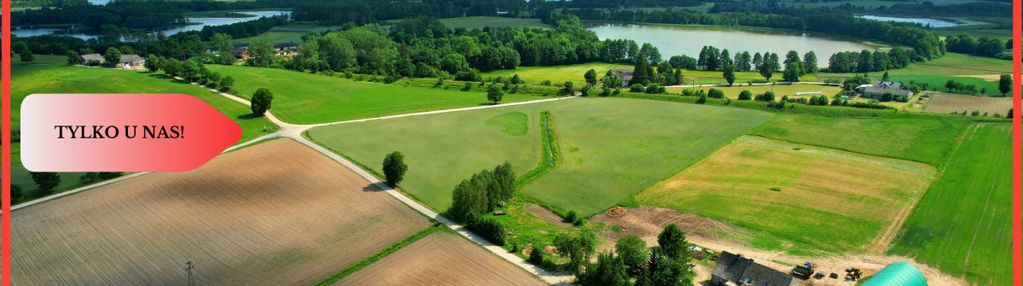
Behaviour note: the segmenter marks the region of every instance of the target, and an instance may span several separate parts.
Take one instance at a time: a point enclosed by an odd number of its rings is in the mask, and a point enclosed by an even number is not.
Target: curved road
[[[495,105],[490,105],[420,112],[315,124],[293,124],[282,121],[268,111],[265,115],[268,120],[279,126],[278,131],[237,144],[224,151],[228,152],[265,140],[275,138],[286,138],[294,140],[311,148],[352,170],[380,189],[416,211],[443,224],[501,258],[524,269],[551,285],[571,285],[575,276],[565,273],[556,273],[545,270],[528,263],[523,259],[488,241],[472,233],[462,226],[430,209],[400,192],[390,187],[382,181],[357,165],[329,150],[303,137],[303,133],[312,128],[324,126],[427,115],[531,104],[571,99],[575,97],[560,97],[555,98]],[[12,211],[80,192],[148,174],[150,172],[142,172],[127,175],[27,202],[12,207]],[[247,106],[251,103],[243,98],[216,90],[207,88],[210,91]],[[180,82],[185,80],[177,78]]]

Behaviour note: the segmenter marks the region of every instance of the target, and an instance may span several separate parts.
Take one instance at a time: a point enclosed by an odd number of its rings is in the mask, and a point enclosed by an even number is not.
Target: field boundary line
[[[443,229],[439,224],[434,224],[398,242],[393,244],[369,257],[362,260],[325,278],[313,285],[322,286],[331,285],[358,271],[363,269],[384,258],[395,252],[396,252],[434,233]]]

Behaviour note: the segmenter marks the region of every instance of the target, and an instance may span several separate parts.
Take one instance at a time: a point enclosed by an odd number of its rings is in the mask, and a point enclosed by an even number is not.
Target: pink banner
[[[21,162],[28,170],[38,172],[91,172],[184,171],[197,168],[239,140],[243,133],[238,125],[205,102],[193,96],[181,94],[34,94],[27,97],[21,104]]]

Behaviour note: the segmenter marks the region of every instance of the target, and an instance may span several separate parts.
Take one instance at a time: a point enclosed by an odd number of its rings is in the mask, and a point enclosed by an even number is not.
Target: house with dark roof
[[[798,285],[795,277],[782,272],[757,263],[752,259],[724,251],[719,256],[711,278],[710,285],[717,286],[793,286]]]
[[[611,69],[610,71],[618,76],[620,80],[621,86],[629,86],[629,82],[632,80],[633,76],[633,70],[627,69]]]
[[[866,85],[858,87],[857,90],[863,97],[875,99],[879,99],[886,93],[896,96],[904,96],[907,98],[913,95],[912,91],[903,89],[901,82],[883,81],[875,81],[874,85]]]

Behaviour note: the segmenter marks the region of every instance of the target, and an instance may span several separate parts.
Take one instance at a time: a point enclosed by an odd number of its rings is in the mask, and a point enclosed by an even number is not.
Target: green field
[[[293,43],[297,44],[303,42],[302,37],[307,34],[315,32],[318,33],[329,30],[340,29],[340,26],[326,26],[310,24],[288,24],[290,25],[274,27],[268,31],[257,36],[234,39],[233,44],[248,44],[257,40],[262,40],[269,41],[276,44],[287,43]]]
[[[645,205],[661,206],[727,222],[752,230],[755,236],[752,242],[768,249],[802,253],[816,253],[820,250],[836,253],[869,248],[871,242],[921,195],[934,176],[934,168],[921,163],[863,155],[831,149],[783,142],[749,135],[740,139],[672,178],[661,182],[638,195],[636,200]],[[759,236],[777,237],[773,243]]]
[[[926,163],[940,168],[954,150],[954,143],[969,123],[965,120],[933,118],[903,119],[825,117],[788,115],[778,115],[752,130],[750,134],[781,140],[831,148],[871,155],[895,158]]]
[[[446,18],[438,20],[450,29],[464,28],[467,29],[478,29],[486,27],[500,27],[523,28],[551,28],[551,26],[543,23],[538,19],[521,18],[495,17],[477,16],[471,17]]]
[[[504,108],[330,126],[310,130],[308,134],[314,140],[378,172],[383,155],[392,151],[402,151],[410,170],[401,189],[437,210],[446,210],[450,204],[450,192],[457,183],[482,168],[491,168],[502,161],[510,161],[519,175],[531,169],[540,159],[539,112],[549,111],[554,120],[563,162],[549,173],[533,180],[522,188],[522,193],[558,210],[574,210],[586,217],[621,202],[631,202],[633,195],[693,164],[769,117],[769,113],[740,109],[684,104],[667,104],[655,101],[611,98],[588,98]],[[525,135],[517,135],[522,127],[510,127],[511,117],[522,118],[512,112],[527,114],[529,127]]]
[[[12,65],[12,129],[17,130],[20,125],[20,104],[27,95],[34,93],[176,93],[193,95],[205,101],[240,125],[243,131],[243,136],[240,142],[267,134],[264,128],[271,132],[278,127],[264,118],[249,118],[250,108],[197,86],[177,81],[155,74],[104,68],[90,68],[64,65],[66,58],[61,56],[39,56],[32,64],[15,61]],[[28,192],[35,190],[35,184],[28,173],[20,163],[19,144],[13,144],[12,149],[12,183],[18,185]],[[76,173],[62,174],[61,185],[56,189],[65,190],[78,186],[80,174]]]
[[[587,64],[566,65],[558,66],[534,67],[521,67],[511,70],[499,70],[482,73],[483,78],[490,78],[503,77],[507,80],[516,74],[529,85],[537,85],[548,79],[554,85],[560,85],[567,81],[572,81],[575,87],[580,87],[585,84],[584,75],[589,69],[593,69],[597,72],[598,78],[602,77],[609,69],[634,69],[631,65],[601,63],[589,63]]]
[[[486,94],[479,92],[464,92],[453,89],[448,90],[414,87],[406,87],[399,84],[388,84],[356,81],[340,77],[306,73],[280,69],[233,66],[210,65],[206,67],[225,76],[232,76],[236,81],[234,94],[248,99],[258,88],[266,87],[274,93],[272,109],[275,116],[289,123],[310,124],[442,109],[475,106],[487,104]],[[542,98],[515,94],[505,94],[503,102],[511,102],[531,100]]]
[[[955,277],[965,277],[970,283],[978,285],[1010,285],[1012,276],[1011,261],[1012,231],[1012,148],[1011,123],[981,123],[970,126],[964,139],[960,144],[938,180],[934,182],[905,223],[899,238],[890,251],[895,254],[912,256],[921,262],[934,266]]]

